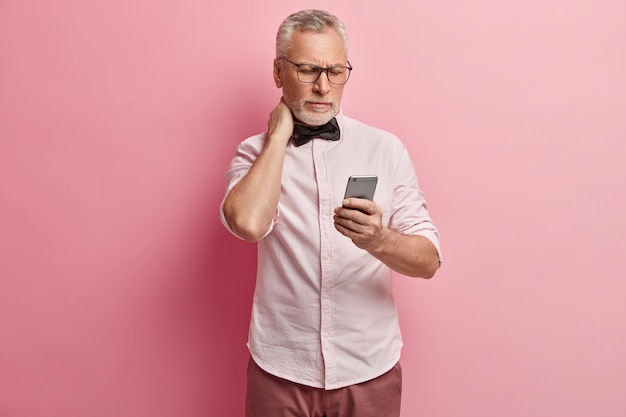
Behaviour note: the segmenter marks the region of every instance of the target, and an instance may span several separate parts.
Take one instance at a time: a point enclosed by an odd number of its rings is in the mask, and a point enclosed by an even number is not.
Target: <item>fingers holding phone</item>
[[[363,214],[367,215],[374,214],[377,206],[376,203],[368,199],[363,198],[359,197],[351,197],[343,199],[341,208],[353,211],[357,211]],[[348,216],[358,218],[361,216]],[[351,214],[349,211],[347,214]]]
[[[373,200],[377,182],[377,177],[372,175],[366,176],[351,176],[348,181],[343,201],[341,207],[336,208],[334,217],[335,227],[340,233],[349,238],[359,247],[364,249],[380,239],[382,235],[382,210]]]

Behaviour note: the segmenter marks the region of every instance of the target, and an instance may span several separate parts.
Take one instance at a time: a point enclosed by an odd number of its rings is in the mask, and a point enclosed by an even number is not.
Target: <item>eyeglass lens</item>
[[[329,81],[334,84],[343,84],[347,82],[350,72],[349,68],[343,67],[322,68],[311,65],[298,65],[298,77],[300,81],[308,83],[313,83],[320,77],[322,72],[326,72]]]

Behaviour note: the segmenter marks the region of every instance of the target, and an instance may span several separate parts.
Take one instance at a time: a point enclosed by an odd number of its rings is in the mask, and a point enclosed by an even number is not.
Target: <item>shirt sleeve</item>
[[[428,238],[434,245],[438,253],[440,262],[443,260],[440,245],[439,231],[432,220],[427,208],[427,203],[419,184],[415,169],[407,150],[404,148],[401,154],[397,169],[394,175],[394,184],[392,210],[389,227],[405,235],[419,235]]]
[[[239,145],[226,173],[226,183],[224,196],[220,204],[220,218],[223,225],[234,235],[240,238],[232,229],[225,218],[224,211],[224,205],[226,198],[230,192],[249,171],[252,165],[256,160],[262,148],[264,140],[264,135],[262,134],[250,138],[246,140]],[[277,221],[278,215],[278,207],[273,220],[269,228],[263,236],[264,237],[270,233]]]

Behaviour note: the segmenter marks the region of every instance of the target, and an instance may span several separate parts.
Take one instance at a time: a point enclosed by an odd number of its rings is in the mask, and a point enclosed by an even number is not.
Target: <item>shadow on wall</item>
[[[211,351],[209,385],[210,410],[213,415],[243,415],[245,396],[245,374],[249,355],[246,345],[251,307],[256,275],[256,245],[239,239],[228,232],[219,221],[219,206],[223,197],[226,178],[225,173],[238,144],[247,137],[265,130],[269,112],[280,95],[268,89],[273,88],[272,80],[249,80],[243,83],[237,81],[236,86],[219,104],[224,114],[217,123],[217,137],[221,138],[212,157],[215,163],[210,188],[214,196],[211,200],[209,215],[211,222],[206,245],[208,256],[208,305],[206,309],[210,331]],[[267,86],[268,90],[259,90],[258,85]]]
[[[189,340],[201,340],[202,346],[196,359],[197,369],[193,372],[199,386],[194,397],[194,415],[243,415],[245,396],[246,369],[249,355],[246,345],[256,270],[256,245],[240,240],[228,232],[220,223],[218,207],[222,196],[215,191],[208,200],[200,214],[194,216],[198,221],[195,243],[189,247],[195,253],[187,255],[192,283],[186,287],[180,301],[182,310],[187,312],[187,317],[177,317],[178,326],[185,326],[185,321],[193,322],[190,327],[203,336],[190,336]],[[221,192],[224,183],[215,178],[216,184],[210,188]],[[170,336],[178,336],[175,328]]]
[[[209,317],[211,348],[210,369],[211,411],[218,415],[242,415],[245,396],[245,374],[248,357],[246,345],[252,297],[254,289],[256,269],[256,245],[241,241],[231,235],[223,228],[213,235],[209,248],[212,260],[211,271],[208,287],[209,305],[207,309]]]

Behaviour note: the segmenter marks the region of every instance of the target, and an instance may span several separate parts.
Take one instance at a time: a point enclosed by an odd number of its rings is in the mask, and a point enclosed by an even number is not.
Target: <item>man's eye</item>
[[[341,67],[330,68],[330,73],[334,75],[340,75],[344,73],[345,72],[345,68]]]
[[[319,68],[310,66],[301,66],[299,69],[300,72],[304,74],[315,74],[319,72]]]

